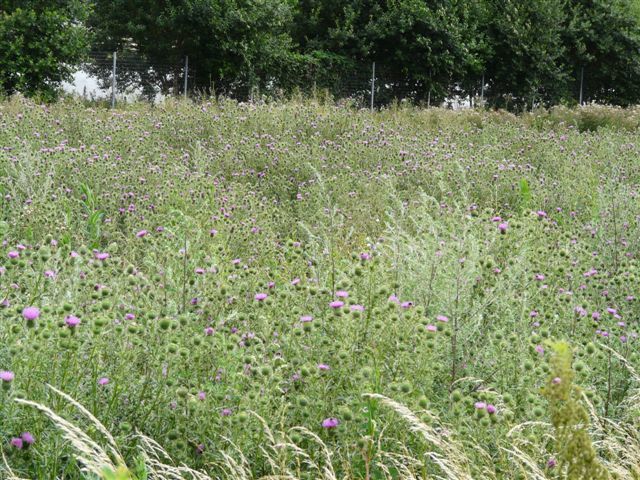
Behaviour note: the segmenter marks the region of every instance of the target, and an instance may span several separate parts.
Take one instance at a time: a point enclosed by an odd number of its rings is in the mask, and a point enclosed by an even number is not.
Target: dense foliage
[[[133,47],[153,63],[172,61],[179,66],[187,54],[197,72],[192,88],[246,96],[250,88],[260,87],[264,90],[327,88],[337,95],[368,89],[372,61],[377,63],[379,80],[389,91],[380,97],[383,102],[394,96],[438,102],[452,94],[479,96],[484,77],[487,104],[520,110],[539,105],[578,102],[582,82],[583,100],[624,105],[636,103],[640,95],[634,83],[640,74],[640,22],[631,0],[534,0],[528,2],[484,0],[400,0],[392,2],[337,0],[253,0],[249,1],[189,0],[153,2],[139,0],[132,2],[97,2],[92,22],[101,49]]]
[[[92,33],[92,49],[101,52],[118,51],[124,64],[117,78],[121,86],[144,86],[151,96],[150,84],[165,92],[177,92],[181,88],[185,57],[189,58],[191,76],[189,80],[192,91],[245,99],[258,90],[274,96],[301,90],[307,93],[323,88],[336,96],[364,96],[369,91],[372,61],[377,64],[379,102],[384,105],[396,97],[434,104],[455,96],[483,97],[486,104],[518,111],[561,103],[576,104],[582,87],[582,101],[628,105],[639,102],[640,92],[636,85],[640,72],[640,10],[635,0],[428,0],[398,0],[391,2],[360,0],[130,0],[101,1],[59,0],[52,2],[10,0],[0,13],[0,82],[5,92],[50,92],[87,51],[86,25]],[[111,73],[110,62],[93,62],[87,68],[108,84]]]
[[[45,99],[54,99],[61,82],[70,78],[78,63],[87,52],[89,45],[88,29],[81,22],[86,20],[88,12],[87,2],[80,0],[52,0],[44,2],[36,0],[3,0],[0,6],[0,92],[9,95],[18,92],[30,94],[39,94]]]
[[[640,142],[637,129],[595,128],[608,117],[637,127],[638,111],[589,108],[515,117],[508,114],[405,109],[374,113],[306,104],[167,104],[110,111],[69,103],[42,106],[18,99],[0,105],[0,445],[17,477],[79,479],[78,441],[52,412],[76,424],[106,449],[104,436],[46,383],[77,400],[111,432],[122,459],[136,475],[158,466],[141,454],[141,432],[159,442],[175,460],[219,478],[421,478],[478,479],[563,478],[568,468],[581,478],[632,478],[639,462],[638,404],[638,255],[640,251]],[[101,458],[94,446],[82,455],[119,466],[113,451]],[[51,408],[38,410],[17,402],[21,397]]]

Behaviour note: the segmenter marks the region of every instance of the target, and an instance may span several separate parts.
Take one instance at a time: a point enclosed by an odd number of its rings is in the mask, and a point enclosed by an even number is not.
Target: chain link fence
[[[151,62],[134,52],[103,52],[93,51],[75,74],[73,81],[63,85],[66,91],[92,101],[103,101],[115,106],[118,102],[141,101],[158,102],[167,97],[183,96],[192,98],[225,97],[248,102],[258,102],[285,98],[297,95],[347,102],[360,107],[379,108],[398,102],[405,102],[425,106],[444,106],[450,108],[465,108],[483,105],[489,85],[483,76],[471,85],[463,85],[453,82],[445,92],[428,78],[416,78],[398,75],[398,69],[380,62],[343,64],[327,62],[319,62],[296,66],[295,70],[277,77],[262,78],[257,74],[215,81],[210,78],[198,78],[198,72],[189,66],[189,58],[185,57],[179,61],[163,63]]]

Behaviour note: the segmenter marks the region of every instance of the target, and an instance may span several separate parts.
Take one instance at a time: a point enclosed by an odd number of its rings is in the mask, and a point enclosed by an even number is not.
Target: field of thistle
[[[394,108],[378,112],[304,102],[254,106],[227,102],[130,105],[114,111],[69,101],[43,107],[20,98],[0,102],[0,478],[7,479],[444,479],[640,479],[640,323],[640,137],[637,112],[597,108],[514,117],[507,114]]]

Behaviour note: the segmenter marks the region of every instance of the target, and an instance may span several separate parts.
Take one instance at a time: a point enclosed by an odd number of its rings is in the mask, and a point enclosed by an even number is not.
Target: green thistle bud
[[[178,387],[180,388],[176,389],[176,394],[178,397],[183,399],[186,398],[189,393],[188,389],[184,387]]]

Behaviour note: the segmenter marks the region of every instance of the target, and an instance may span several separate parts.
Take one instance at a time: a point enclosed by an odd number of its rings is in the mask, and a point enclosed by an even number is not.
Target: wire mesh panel
[[[321,58],[298,64],[279,76],[243,72],[234,77],[216,77],[211,74],[198,75],[196,69],[189,65],[187,56],[179,62],[153,62],[134,51],[103,52],[94,50],[88,56],[71,82],[64,86],[67,90],[90,100],[103,100],[115,103],[125,101],[145,101],[156,102],[170,96],[211,97],[223,97],[252,102],[289,97],[295,95],[320,97],[349,103],[359,107],[383,108],[394,103],[405,102],[427,106],[447,106],[451,108],[460,108],[478,105],[478,95],[484,95],[481,79],[473,85],[463,86],[453,82],[448,90],[436,89],[430,78],[416,77],[401,73],[397,67],[383,62],[364,62],[348,61],[338,58]]]

